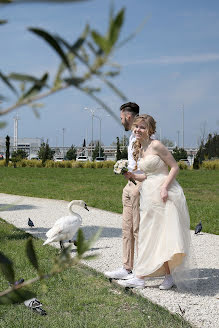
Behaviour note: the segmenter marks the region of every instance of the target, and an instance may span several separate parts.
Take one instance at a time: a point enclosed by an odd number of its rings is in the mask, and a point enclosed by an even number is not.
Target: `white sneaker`
[[[131,288],[143,289],[145,286],[144,279],[140,279],[135,277],[131,279],[130,279],[123,281],[125,280],[118,281],[118,284],[124,287]]]
[[[108,278],[115,279],[125,279],[123,280],[133,278],[134,275],[133,275],[132,271],[129,271],[124,268],[120,268],[122,269],[119,269],[115,271],[108,271],[104,273]]]
[[[174,282],[172,277],[169,273],[168,275],[166,275],[164,280],[160,286],[158,287],[162,290],[167,290],[172,288],[174,284]]]

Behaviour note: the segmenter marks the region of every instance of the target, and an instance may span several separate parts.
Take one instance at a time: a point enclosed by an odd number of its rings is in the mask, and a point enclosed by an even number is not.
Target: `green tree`
[[[104,157],[104,149],[101,147],[98,146],[100,145],[99,140],[96,144],[94,149],[92,153],[92,159],[93,161],[97,158],[95,157]]]
[[[17,162],[18,161],[22,159],[26,159],[28,156],[28,155],[26,151],[22,149],[18,149],[18,150],[12,152],[12,158],[17,158]]]
[[[205,145],[203,139],[202,140],[195,158],[197,162],[198,162],[200,166],[202,162],[207,159],[218,158],[219,156],[219,136],[216,132],[212,137],[212,134],[209,134]],[[194,168],[194,163],[193,166]]]
[[[187,159],[187,153],[184,148],[181,148],[175,147],[173,150],[172,154],[175,159],[177,162],[181,160],[182,159]]]
[[[117,147],[116,156],[116,161],[120,160],[122,157],[121,157],[120,142],[119,137],[115,138],[117,139],[117,144],[116,142]]]
[[[55,151],[52,150],[49,146],[48,141],[45,143],[43,142],[40,147],[39,152],[38,150],[38,155],[39,159],[43,160],[42,161],[43,166],[44,165],[47,159],[48,160],[52,160],[54,155]]]
[[[5,166],[8,166],[9,162],[10,154],[10,138],[7,134],[6,139],[6,157]]]
[[[198,170],[200,167],[199,162],[196,156],[194,159],[193,165],[193,169],[194,169]]]
[[[161,142],[167,147],[173,147],[174,145],[174,143],[169,139],[164,137],[164,138],[161,139]]]
[[[67,151],[66,155],[66,159],[71,160],[76,160],[77,154],[77,149],[73,144],[70,149]]]
[[[124,147],[121,153],[121,159],[128,159],[128,151],[127,147]]]

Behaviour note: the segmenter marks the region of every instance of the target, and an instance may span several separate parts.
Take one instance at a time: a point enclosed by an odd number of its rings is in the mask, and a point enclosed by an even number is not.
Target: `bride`
[[[135,271],[135,277],[128,280],[119,281],[120,284],[126,287],[144,288],[144,277],[165,276],[163,283],[158,287],[163,290],[170,289],[175,284],[179,287],[186,285],[186,281],[188,269],[190,241],[190,220],[185,197],[182,188],[175,179],[179,170],[177,163],[169,151],[160,141],[151,139],[156,130],[156,121],[149,115],[144,114],[136,117],[132,128],[136,137],[136,141],[133,148],[133,156],[137,162],[139,159],[139,167],[146,174],[139,175],[129,172],[125,173],[127,178],[132,178],[139,181],[143,181],[141,190],[140,201],[140,222],[139,233],[138,256]]]

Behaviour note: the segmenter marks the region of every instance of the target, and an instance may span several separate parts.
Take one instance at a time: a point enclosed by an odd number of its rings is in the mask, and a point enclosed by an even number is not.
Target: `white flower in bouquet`
[[[120,159],[122,160],[118,160],[115,164],[114,167],[114,172],[117,174],[125,174],[123,173],[128,172],[128,160]],[[129,180],[133,182],[136,186],[136,183],[134,179],[130,178]]]

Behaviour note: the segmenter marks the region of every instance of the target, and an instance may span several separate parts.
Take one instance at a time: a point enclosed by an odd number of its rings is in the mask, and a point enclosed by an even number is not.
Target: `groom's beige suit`
[[[124,188],[122,197],[123,205],[122,234],[123,246],[123,267],[128,270],[132,270],[134,263],[134,251],[136,246],[136,253],[137,255],[138,241],[138,236],[140,217],[140,211],[139,207],[140,197],[140,193],[139,191],[141,186],[141,182],[136,181],[137,185],[136,185],[130,181],[129,180],[127,184]],[[133,158],[132,154],[133,150],[132,149],[132,145],[135,140],[134,134],[132,133],[129,139],[128,154],[128,163],[129,163],[128,167],[129,171],[133,171],[135,167],[136,163]],[[138,169],[135,173],[143,173]]]

